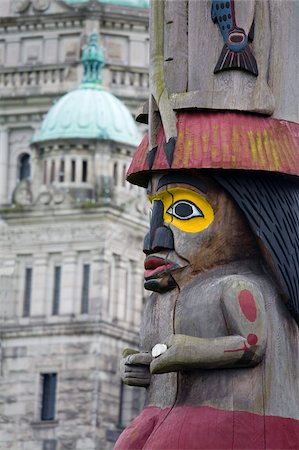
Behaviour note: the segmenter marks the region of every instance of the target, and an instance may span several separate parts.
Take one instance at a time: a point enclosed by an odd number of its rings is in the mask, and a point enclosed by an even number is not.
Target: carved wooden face
[[[240,259],[251,256],[256,250],[255,240],[244,218],[242,213],[224,189],[214,181],[211,177],[183,172],[165,173],[153,176],[149,184],[148,197],[151,203],[151,217],[150,230],[144,241],[144,252],[147,256],[145,260],[145,288],[158,292],[164,292],[186,283],[200,272]]]

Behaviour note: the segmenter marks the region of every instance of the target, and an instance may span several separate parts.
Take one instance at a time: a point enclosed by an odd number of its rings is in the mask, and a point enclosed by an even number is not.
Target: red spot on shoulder
[[[239,294],[238,298],[240,307],[243,313],[247,320],[251,322],[255,322],[257,315],[257,310],[255,300],[253,295],[249,290],[245,289],[239,293]]]
[[[247,337],[247,342],[249,345],[253,345],[253,346],[257,344],[258,341],[258,337],[254,334],[249,334]]]

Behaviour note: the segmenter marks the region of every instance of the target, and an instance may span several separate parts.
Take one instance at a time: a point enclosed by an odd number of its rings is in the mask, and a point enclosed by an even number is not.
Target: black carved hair
[[[245,214],[256,236],[261,239],[270,254],[286,298],[287,306],[299,325],[299,184],[297,179],[272,173],[240,171],[217,171],[212,176],[227,190]]]

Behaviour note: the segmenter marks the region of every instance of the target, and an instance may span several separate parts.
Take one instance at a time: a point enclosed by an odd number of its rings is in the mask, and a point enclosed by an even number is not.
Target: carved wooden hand
[[[139,352],[135,350],[131,349],[125,349],[123,353],[123,357],[120,363],[120,370],[122,381],[126,384],[132,386],[136,386],[145,387],[150,384],[150,373],[149,366],[152,360],[151,354],[144,352]]]

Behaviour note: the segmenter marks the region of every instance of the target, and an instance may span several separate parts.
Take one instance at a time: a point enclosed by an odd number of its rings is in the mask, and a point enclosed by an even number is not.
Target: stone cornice
[[[25,31],[42,30],[76,28],[82,29],[82,23],[88,19],[99,19],[101,22],[101,28],[105,29],[108,25],[110,31],[114,27],[119,28],[120,23],[122,29],[134,30],[134,26],[144,27],[144,31],[148,31],[148,18],[149,14],[148,10],[141,9],[137,11],[136,8],[124,8],[122,9],[100,4],[99,9],[90,11],[81,8],[78,11],[72,10],[65,12],[53,14],[38,14],[30,16],[21,14],[17,16],[5,17],[0,18],[0,35],[5,34],[11,31],[15,32],[17,28],[20,31]]]
[[[25,124],[31,127],[32,128],[32,122],[39,123],[42,121],[47,110],[45,108],[45,112],[39,113],[35,112],[33,113],[25,113],[20,111],[20,113],[18,114],[10,114],[6,116],[4,115],[0,115],[0,125],[7,125],[9,128],[10,126],[14,128],[22,126]],[[0,105],[1,107],[1,102]]]
[[[133,330],[131,325],[129,329],[119,324],[114,324],[98,319],[96,322],[95,319],[83,321],[72,319],[72,322],[66,321],[59,323],[46,323],[44,318],[41,318],[39,323],[30,323],[22,326],[19,322],[14,324],[1,324],[0,341],[12,339],[52,336],[91,335],[101,335],[124,341],[131,345],[138,345],[138,329]]]
[[[143,236],[147,225],[144,218],[126,214],[115,208],[108,208],[105,207],[94,210],[81,210],[76,209],[67,211],[55,209],[51,212],[49,208],[33,212],[27,211],[6,214],[2,214],[2,219],[6,222],[7,226],[0,228],[0,240],[2,248],[12,245],[25,246],[32,243],[48,245],[69,242],[78,242],[103,241],[108,240],[113,232],[111,228],[111,222],[119,224],[119,226],[129,227],[132,237]],[[116,235],[114,241],[119,237]]]

